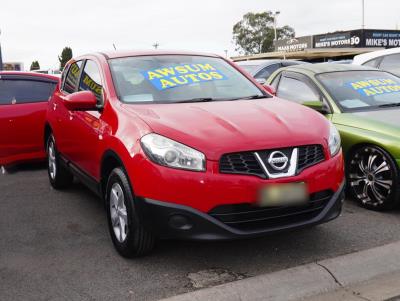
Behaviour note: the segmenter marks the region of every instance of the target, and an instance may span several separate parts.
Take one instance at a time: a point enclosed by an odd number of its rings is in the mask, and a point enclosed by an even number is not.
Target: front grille
[[[223,155],[220,161],[219,167],[221,173],[243,174],[250,175],[255,175],[261,177],[266,178],[265,173],[264,173],[255,156],[253,152],[241,152],[243,153],[229,154]]]
[[[247,203],[228,205],[223,205],[216,207],[209,212],[210,215],[228,226],[244,231],[251,231],[277,227],[281,227],[300,222],[303,222],[312,219],[321,213],[333,195],[332,190],[325,190],[310,195],[310,200],[306,206],[288,207],[289,206],[277,207],[259,207],[255,205]]]
[[[221,158],[219,164],[219,169],[220,173],[251,175],[257,176],[265,179],[267,176],[255,156],[254,152],[242,152],[238,153],[224,154]],[[297,174],[303,170],[324,160],[325,158],[323,148],[321,145],[310,145],[306,146],[302,146],[298,147],[298,153]],[[263,158],[268,156],[268,154],[275,150],[264,150],[256,152]],[[293,147],[280,150],[282,151],[292,153]],[[265,161],[264,164],[269,165]]]
[[[310,146],[305,146],[299,147],[298,166],[298,173],[306,168],[316,164],[324,160],[325,158],[324,152],[322,146],[320,145],[308,145]]]

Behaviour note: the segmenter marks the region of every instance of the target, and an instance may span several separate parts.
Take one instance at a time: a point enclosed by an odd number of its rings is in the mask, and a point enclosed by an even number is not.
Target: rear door
[[[50,79],[41,78],[34,76],[2,75],[0,81],[0,134],[0,157],[5,161],[1,164],[10,164],[16,161],[34,159],[44,157],[43,139],[45,118],[48,100],[54,90],[57,82]]]

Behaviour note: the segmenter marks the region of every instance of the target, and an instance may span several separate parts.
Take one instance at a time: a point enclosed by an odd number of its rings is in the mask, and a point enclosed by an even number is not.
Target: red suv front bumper
[[[207,161],[207,172],[193,172],[160,166],[147,159],[146,155],[141,152],[133,157],[132,166],[127,166],[128,172],[137,200],[137,208],[146,224],[162,238],[209,239],[230,239],[261,235],[273,232],[308,226],[325,222],[335,218],[340,214],[344,196],[344,174],[342,153],[317,164],[306,169],[296,176],[277,179],[262,179],[256,176],[225,174],[219,173],[218,162]],[[310,196],[310,203],[302,207],[261,208],[256,206],[258,193],[261,188],[273,183],[290,183],[293,182],[306,182]]]

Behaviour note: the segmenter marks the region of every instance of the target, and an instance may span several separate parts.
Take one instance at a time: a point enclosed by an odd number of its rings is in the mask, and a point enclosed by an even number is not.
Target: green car
[[[393,208],[400,203],[400,78],[386,72],[359,66],[324,63],[322,64],[309,64],[292,66],[278,70],[266,82],[274,88],[278,97],[308,106],[323,114],[334,123],[341,135],[346,164],[347,185],[350,192],[359,202],[363,206],[369,209],[380,210]]]

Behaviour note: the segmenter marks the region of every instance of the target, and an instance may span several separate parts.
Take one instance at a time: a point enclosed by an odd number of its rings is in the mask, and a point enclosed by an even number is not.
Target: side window
[[[380,69],[398,74],[400,74],[400,54],[395,54],[391,55],[388,55],[384,57],[380,65]]]
[[[97,65],[94,61],[88,60],[87,60],[83,71],[79,86],[79,91],[87,90],[91,91],[95,94],[97,101],[98,104],[102,104],[102,92],[103,88],[101,82],[101,78],[99,69]]]
[[[380,58],[375,58],[377,59],[373,59],[369,61],[368,61],[362,65],[375,68],[378,66],[379,62],[382,59]]]
[[[268,79],[270,75],[281,67],[281,65],[279,64],[274,64],[269,66],[268,66],[264,68],[255,75],[255,79],[256,78]]]
[[[42,102],[47,102],[49,98],[53,92],[55,88],[56,84],[54,83],[44,81],[30,80],[8,79],[0,80],[0,105],[15,104],[31,103]]]
[[[72,63],[68,69],[66,77],[63,86],[63,90],[68,93],[74,93],[76,90],[77,85],[82,66],[82,61],[80,61]]]
[[[277,96],[281,98],[285,99],[299,103],[302,103],[310,101],[320,101],[320,96],[308,85],[300,80],[296,79],[290,77],[282,76],[277,90]]]

